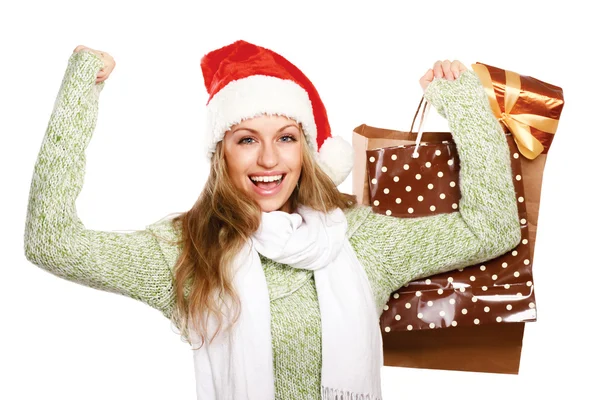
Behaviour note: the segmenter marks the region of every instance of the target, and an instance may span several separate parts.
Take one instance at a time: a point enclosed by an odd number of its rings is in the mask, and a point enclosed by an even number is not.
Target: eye
[[[237,143],[240,144],[250,144],[255,140],[251,137],[244,137]]]
[[[286,142],[296,142],[297,140],[293,135],[289,134],[286,134],[280,138],[281,141]]]

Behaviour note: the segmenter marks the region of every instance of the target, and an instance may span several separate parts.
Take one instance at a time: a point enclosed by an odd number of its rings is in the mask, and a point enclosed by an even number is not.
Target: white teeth
[[[250,177],[251,180],[257,182],[271,182],[281,180],[283,175],[278,175],[274,176],[254,176]]]

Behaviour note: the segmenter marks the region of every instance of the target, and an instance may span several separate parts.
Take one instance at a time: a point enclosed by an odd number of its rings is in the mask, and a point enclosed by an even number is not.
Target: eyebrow
[[[240,130],[247,130],[255,134],[258,134],[259,132],[253,129],[245,127],[240,127],[231,132],[234,133]],[[289,127],[293,127],[300,128],[296,125],[294,124],[291,124],[284,126],[277,131],[277,133],[278,133]]]

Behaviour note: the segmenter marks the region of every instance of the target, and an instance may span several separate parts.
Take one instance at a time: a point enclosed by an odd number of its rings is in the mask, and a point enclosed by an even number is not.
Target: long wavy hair
[[[172,319],[187,342],[191,344],[189,328],[192,328],[201,340],[200,348],[206,340],[212,341],[222,329],[228,329],[237,321],[240,311],[240,301],[234,289],[232,262],[245,243],[258,228],[261,220],[261,210],[259,204],[233,184],[229,176],[222,140],[212,157],[209,177],[201,194],[190,210],[180,214],[172,220],[174,227],[181,230],[180,245],[182,249],[174,269],[174,277],[176,293],[176,304]],[[338,207],[342,210],[356,206],[356,196],[340,192],[332,181],[316,163],[305,137],[302,132],[302,165],[299,181],[290,197],[291,211],[301,204],[326,213]],[[214,317],[218,324],[213,332],[208,332],[208,320]]]

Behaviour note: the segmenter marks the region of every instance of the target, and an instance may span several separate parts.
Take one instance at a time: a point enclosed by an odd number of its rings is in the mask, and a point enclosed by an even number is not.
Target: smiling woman
[[[521,238],[507,142],[477,77],[458,62],[438,62],[421,78],[426,98],[447,118],[459,153],[461,197],[459,212],[403,220],[373,213],[369,207],[357,206],[354,197],[336,189],[352,168],[352,147],[332,136],[324,106],[312,83],[300,70],[277,53],[241,40],[206,54],[201,63],[208,93],[206,153],[211,157],[210,172],[203,191],[187,213],[149,225],[145,230],[127,234],[86,229],[77,216],[75,201],[82,187],[85,164],[84,150],[95,128],[99,95],[106,81],[97,82],[98,72],[105,66],[102,54],[82,47],[71,56],[40,152],[32,180],[25,231],[25,255],[32,262],[64,278],[143,301],[170,318],[193,347],[198,399],[320,399],[358,398],[381,399],[382,348],[378,317],[391,293],[413,279],[489,260],[513,248]]]
[[[304,138],[298,123],[284,116],[259,116],[242,122],[234,126],[225,135],[223,141],[228,173],[233,183],[240,189],[244,191],[259,204],[262,211],[267,212],[279,210],[287,212],[292,212],[290,201],[292,193],[296,188],[300,177],[302,165],[303,144]]]
[[[210,174],[203,190],[196,203],[189,211],[174,218],[172,224],[180,234],[182,249],[174,268],[177,305],[174,310],[173,318],[185,338],[193,344],[203,345],[205,341],[211,342],[236,324],[244,307],[239,295],[241,283],[234,283],[233,271],[239,271],[240,256],[247,241],[252,241],[256,232],[265,225],[265,215],[281,215],[296,212],[301,205],[325,213],[335,210],[345,210],[357,205],[355,196],[341,193],[332,180],[317,164],[313,150],[302,123],[286,116],[265,114],[244,119],[239,123],[231,124],[227,131],[219,135],[211,159]],[[199,394],[206,395],[211,392],[212,382],[197,380]],[[197,366],[197,370],[211,369],[215,380],[222,373],[213,366]],[[290,227],[282,226],[275,236],[284,235]],[[255,373],[264,374],[265,370],[257,369]],[[198,362],[203,362],[204,358],[197,355]],[[216,359],[212,353],[207,359]],[[254,373],[246,370],[243,374]],[[223,392],[229,388],[219,388]]]

